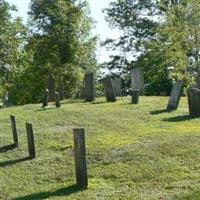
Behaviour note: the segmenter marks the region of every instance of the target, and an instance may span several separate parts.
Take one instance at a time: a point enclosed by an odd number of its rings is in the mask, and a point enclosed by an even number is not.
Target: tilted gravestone
[[[46,88],[43,99],[43,103],[42,107],[44,108],[44,107],[48,106],[49,96],[49,90],[47,89]]]
[[[200,117],[200,90],[196,88],[190,88],[187,93],[188,93],[188,99],[189,113],[191,117]]]
[[[47,82],[47,88],[49,91],[49,100],[50,102],[54,101],[55,89],[55,81],[52,75],[50,75]]]
[[[139,89],[141,95],[145,94],[144,93],[144,76],[143,69],[140,67],[132,69],[131,74],[131,85],[132,91]]]
[[[171,91],[170,96],[167,107],[168,112],[169,111],[176,110],[178,106],[182,92],[183,88],[183,82],[178,82],[174,84]]]
[[[84,83],[85,81],[84,96],[86,101],[90,102],[95,100],[95,90],[94,77],[94,73],[87,73],[85,76]]]
[[[121,78],[114,78],[116,79],[112,79],[113,86],[115,91],[116,96],[121,96],[122,85],[122,81]]]
[[[112,81],[109,77],[103,79],[102,80],[104,87],[106,96],[107,102],[115,102],[116,100],[116,96]]]

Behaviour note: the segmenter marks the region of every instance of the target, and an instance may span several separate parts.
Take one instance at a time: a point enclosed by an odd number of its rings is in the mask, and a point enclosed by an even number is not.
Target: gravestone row
[[[78,187],[82,189],[86,189],[88,186],[88,182],[87,165],[86,154],[85,135],[85,130],[82,128],[75,128],[74,130],[73,128],[74,146],[74,153],[75,163],[76,179],[76,183]],[[32,159],[36,158],[36,153],[34,136],[32,124],[30,123],[26,123],[26,127],[27,139],[28,146],[29,158]],[[10,118],[14,144],[15,147],[19,147],[18,134],[16,124],[15,116],[11,115]]]

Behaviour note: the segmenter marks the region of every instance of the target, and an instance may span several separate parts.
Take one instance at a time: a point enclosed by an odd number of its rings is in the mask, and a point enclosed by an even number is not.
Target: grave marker
[[[85,133],[84,129],[75,129],[73,130],[74,134],[74,146],[75,158],[75,162],[76,178],[77,186],[83,189],[86,189],[88,185],[87,167],[86,159],[86,155],[85,138]]]
[[[17,148],[19,146],[18,137],[18,135],[16,125],[16,121],[14,116],[12,114],[10,117],[12,130],[13,136],[14,144]]]
[[[143,69],[140,67],[132,69],[131,74],[131,85],[132,91],[137,90],[139,89],[140,93],[140,95],[143,95],[144,93],[144,78]]]
[[[183,82],[178,82],[174,84],[171,91],[170,96],[167,107],[168,112],[169,111],[178,109],[177,108],[179,103],[183,88]]]
[[[113,85],[115,92],[116,96],[121,96],[122,86],[122,82],[121,78],[115,78],[113,79],[112,80]]]
[[[85,99],[86,101],[90,102],[95,100],[95,92],[94,77],[94,73],[87,73],[85,76],[85,86],[84,90],[85,94],[84,93]]]
[[[34,138],[34,137],[32,125],[33,124],[27,123],[26,124],[27,139],[28,145],[29,157],[32,159],[36,157],[35,147]]]
[[[200,90],[196,88],[190,88],[188,91],[188,101],[189,111],[189,115],[192,117],[200,117]]]
[[[105,77],[102,81],[105,89],[105,91],[107,102],[115,102],[116,100],[116,96],[112,81],[108,76],[106,79]]]

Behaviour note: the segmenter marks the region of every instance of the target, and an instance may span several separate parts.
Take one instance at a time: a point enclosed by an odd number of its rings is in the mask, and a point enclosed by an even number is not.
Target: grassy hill
[[[200,119],[189,119],[188,113],[187,99],[182,97],[178,110],[170,113],[165,112],[168,98],[164,97],[142,97],[139,105],[134,105],[130,104],[130,98],[120,98],[117,103],[106,103],[104,98],[97,99],[94,103],[89,103],[69,101],[63,102],[62,108],[58,109],[53,107],[43,110],[40,105],[28,105],[3,109],[0,110],[0,199],[5,200],[38,200],[43,199],[68,200],[83,199],[114,200],[120,199],[143,200],[200,200]],[[75,176],[73,150],[73,140],[72,129],[75,127],[84,127],[86,131],[87,157],[88,164],[89,184],[88,190],[80,191],[75,186]],[[27,146],[25,128],[25,122],[32,122],[34,130],[37,154],[36,160],[27,160]],[[20,143],[20,147],[13,149],[3,147],[12,144],[12,138],[9,115],[11,114],[15,115],[19,134]]]

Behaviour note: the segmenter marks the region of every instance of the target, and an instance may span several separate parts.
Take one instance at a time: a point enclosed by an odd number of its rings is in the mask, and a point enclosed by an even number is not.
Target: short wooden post
[[[132,104],[138,104],[139,100],[140,89],[139,91],[139,89],[137,90],[133,90],[132,93]]]
[[[16,125],[15,116],[11,115],[10,116],[11,125],[12,129],[13,137],[14,144],[17,148],[19,146],[18,137],[18,135]]]
[[[88,185],[87,168],[86,159],[86,155],[85,138],[85,133],[84,129],[75,129],[73,130],[74,134],[74,144],[75,160],[76,178],[77,186],[81,188],[82,189],[86,189]]]
[[[32,159],[36,157],[35,149],[34,138],[32,124],[28,123],[26,123],[26,125],[27,139],[28,145],[29,157]]]

